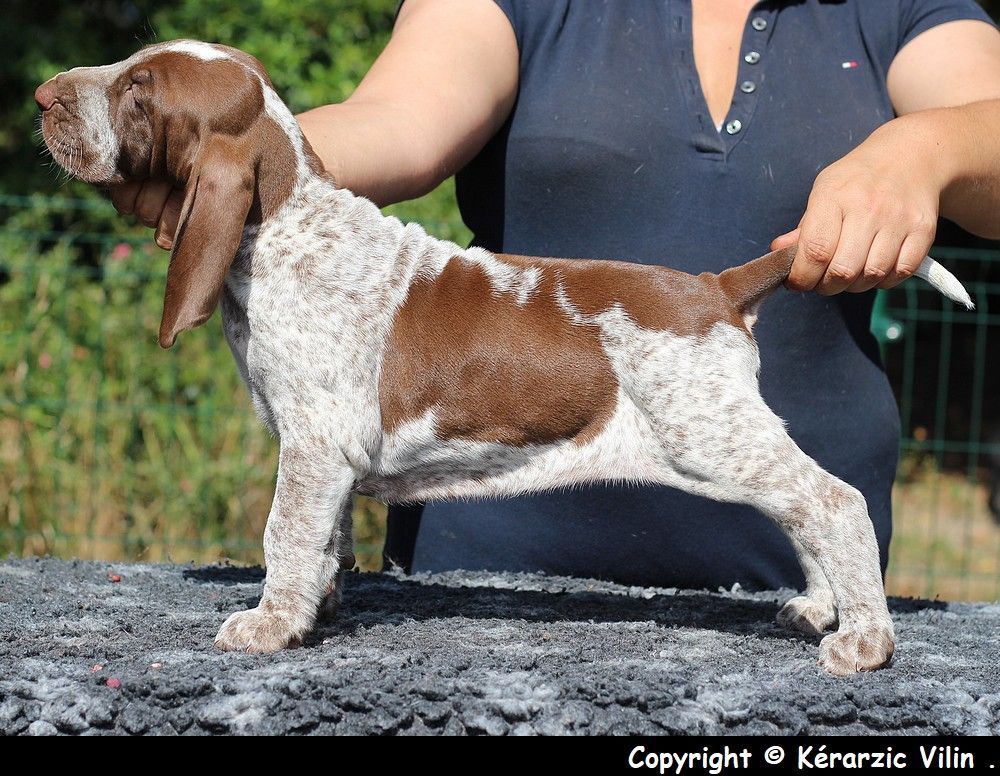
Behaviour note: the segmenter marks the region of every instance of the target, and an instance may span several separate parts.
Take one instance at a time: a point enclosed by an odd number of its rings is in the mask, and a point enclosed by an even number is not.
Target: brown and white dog
[[[63,72],[37,89],[45,141],[57,161],[72,175],[99,186],[154,176],[185,186],[185,200],[169,265],[159,342],[169,348],[179,333],[207,321],[221,300],[224,332],[257,412],[281,443],[276,491],[264,537],[267,578],[259,606],[228,617],[214,642],[220,649],[271,652],[298,643],[309,633],[323,604],[336,608],[342,571],[352,565],[350,506],[354,491],[393,501],[508,495],[600,480],[658,483],[716,499],[753,505],[786,530],[806,574],[807,590],[782,608],[778,621],[815,635],[840,623],[820,644],[821,666],[840,676],[884,666],[894,651],[893,629],[884,594],[873,530],[862,494],[821,468],[798,448],[758,392],[759,356],[751,331],[760,302],[787,277],[793,252],[781,250],[719,274],[696,277],[652,265],[500,255],[435,239],[418,226],[382,216],[376,205],[333,185],[258,61],[235,49],[190,40],[149,45],[122,63]],[[919,273],[952,298],[970,303],[961,284],[929,258]]]

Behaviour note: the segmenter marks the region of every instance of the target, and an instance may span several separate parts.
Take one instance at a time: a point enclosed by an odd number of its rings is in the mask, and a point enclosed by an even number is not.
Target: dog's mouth
[[[58,116],[50,109],[42,115],[41,127],[43,141],[55,164],[62,169],[68,179],[77,179],[94,185],[107,185],[121,181],[115,170],[108,170],[108,164],[96,163],[80,135],[73,127],[72,117]]]
[[[43,123],[43,138],[47,148],[53,160],[70,178],[76,177],[83,167],[84,162],[82,145],[79,140],[64,133],[48,133]]]

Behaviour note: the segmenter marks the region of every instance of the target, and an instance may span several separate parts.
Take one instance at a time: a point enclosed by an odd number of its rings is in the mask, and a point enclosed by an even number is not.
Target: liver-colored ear
[[[232,138],[212,138],[198,156],[188,183],[168,270],[163,310],[159,334],[159,345],[164,348],[172,347],[178,333],[196,327],[210,318],[218,303],[225,277],[238,249],[246,219],[253,200],[255,163],[245,145]]]

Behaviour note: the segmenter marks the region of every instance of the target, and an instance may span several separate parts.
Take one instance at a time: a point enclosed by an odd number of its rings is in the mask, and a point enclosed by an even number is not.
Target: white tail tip
[[[946,297],[964,306],[969,310],[973,310],[975,306],[969,294],[962,284],[952,273],[931,257],[926,256],[914,274],[918,277],[922,278]]]

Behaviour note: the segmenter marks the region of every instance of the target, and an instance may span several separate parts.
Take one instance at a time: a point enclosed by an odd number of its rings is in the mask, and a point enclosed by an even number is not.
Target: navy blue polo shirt
[[[672,267],[693,273],[716,272],[765,253],[772,238],[797,226],[816,173],[851,150],[894,114],[886,88],[886,73],[900,47],[932,26],[959,19],[989,19],[972,0],[808,0],[758,3],[748,16],[739,53],[737,89],[721,130],[711,120],[694,66],[690,1],[684,0],[497,0],[516,34],[520,58],[519,94],[509,121],[457,177],[458,204],[477,244],[491,250],[539,256],[612,258]],[[423,510],[392,508],[386,554],[405,563],[414,532],[413,570],[482,569],[544,572],[611,579],[629,584],[713,587],[738,582],[749,588],[800,587],[803,579],[788,540],[768,519],[749,507],[721,504],[662,487],[597,486],[506,500],[430,503]],[[762,394],[803,450],[831,472],[860,489],[867,500],[885,566],[891,530],[891,487],[897,462],[898,412],[868,326],[874,294],[842,294],[832,298],[781,290],[766,303],[754,331],[761,349]]]

